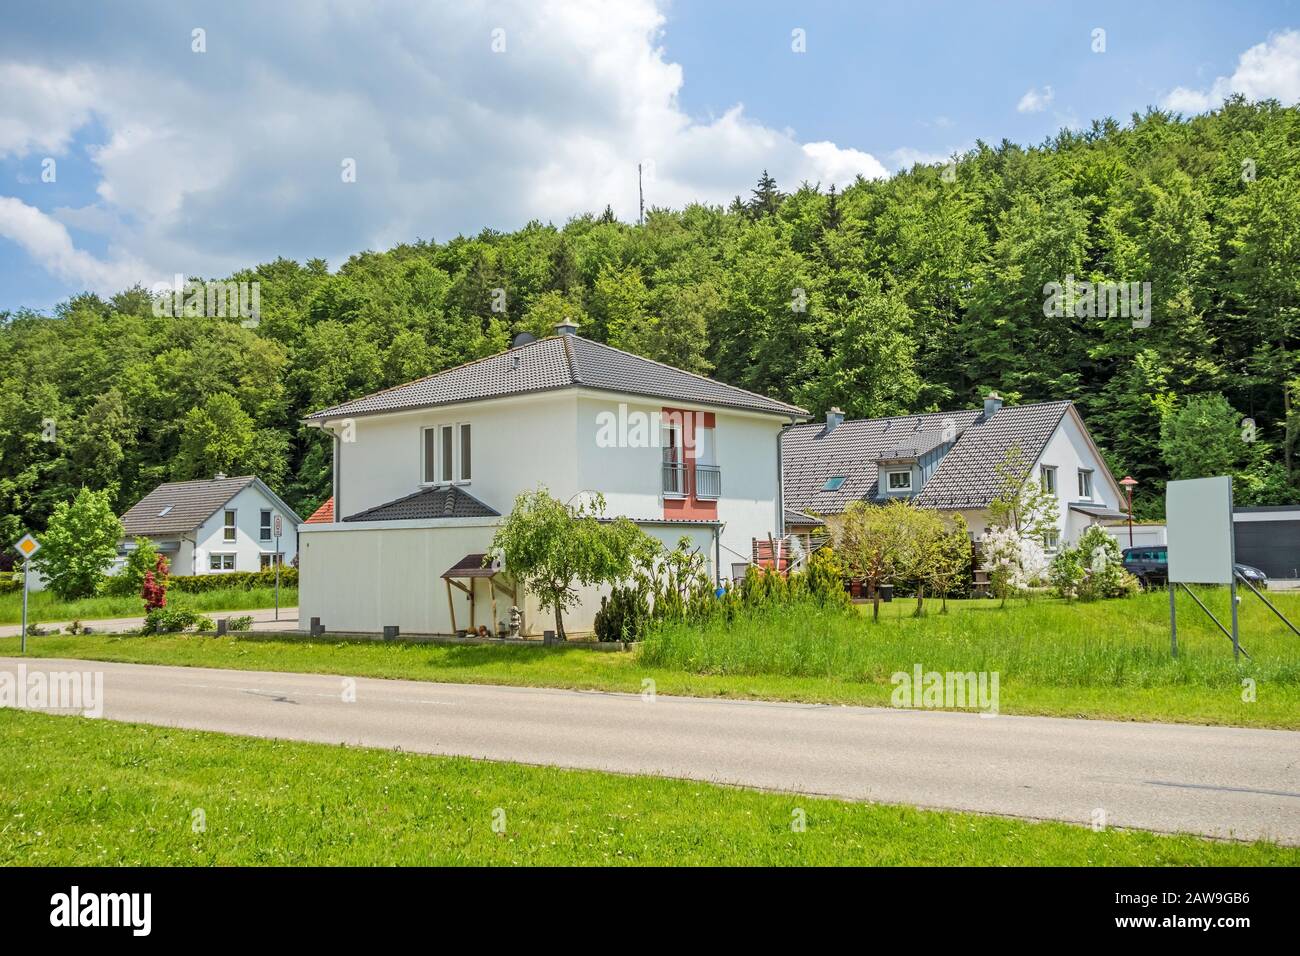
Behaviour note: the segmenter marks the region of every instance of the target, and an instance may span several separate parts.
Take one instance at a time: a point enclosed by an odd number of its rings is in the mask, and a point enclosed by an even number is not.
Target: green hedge
[[[168,593],[202,593],[220,590],[249,590],[275,587],[275,569],[254,572],[226,572],[189,576],[170,576]],[[101,594],[112,596],[128,596],[135,593],[129,582],[119,577],[107,577]],[[280,569],[280,584],[282,588],[296,588],[298,584],[298,568],[286,566]]]

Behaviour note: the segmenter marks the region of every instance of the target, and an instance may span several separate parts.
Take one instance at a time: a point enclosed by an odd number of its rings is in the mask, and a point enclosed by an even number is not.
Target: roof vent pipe
[[[225,480],[227,476],[222,472],[218,471],[214,476],[214,480],[220,481]]]
[[[576,335],[578,327],[577,323],[567,318],[560,322],[556,323],[554,327],[557,335]]]
[[[826,422],[825,433],[829,434],[844,421],[845,415],[844,411],[837,407],[831,407],[826,414]]]

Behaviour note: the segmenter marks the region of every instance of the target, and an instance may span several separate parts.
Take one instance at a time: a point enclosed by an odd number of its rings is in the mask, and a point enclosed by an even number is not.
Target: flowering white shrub
[[[1023,590],[1041,581],[1046,574],[1050,562],[1042,545],[1032,538],[1022,538],[1013,527],[992,527],[982,534],[979,540],[984,567],[989,573],[991,587],[1004,603],[1009,595]]]

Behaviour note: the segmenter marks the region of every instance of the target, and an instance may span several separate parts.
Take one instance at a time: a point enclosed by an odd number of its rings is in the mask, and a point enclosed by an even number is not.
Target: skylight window
[[[172,505],[168,505],[159,512],[158,517],[162,517],[165,516],[172,511],[173,507]]]
[[[834,476],[829,478],[823,486],[822,491],[837,491],[841,487],[845,480],[845,476]]]

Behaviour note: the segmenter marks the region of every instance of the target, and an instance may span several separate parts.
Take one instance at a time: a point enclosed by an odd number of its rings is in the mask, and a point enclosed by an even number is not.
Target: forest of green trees
[[[562,316],[578,320],[582,335],[802,405],[817,414],[836,404],[855,417],[974,406],[991,388],[1013,403],[1067,398],[1076,402],[1115,471],[1139,478],[1138,512],[1160,515],[1163,480],[1229,470],[1237,475],[1238,504],[1296,502],[1294,449],[1300,394],[1300,109],[1233,100],[1217,112],[1185,120],[1154,110],[1123,125],[1109,119],[1034,147],[980,144],[947,166],[919,166],[883,181],[860,181],[841,192],[811,184],[776,184],[767,176],[727,208],[650,209],[641,225],[618,222],[610,211],[576,217],[562,227],[532,222],[515,232],[423,241],[354,256],[334,274],[323,261],[276,260],[230,277],[260,283],[260,320],[157,316],[147,289],[73,297],[49,316],[0,311],[0,541],[42,528],[55,505],[83,487],[111,490],[119,513],[161,480],[256,472],[305,515],[329,493],[329,447],[298,420],[309,411],[501,350],[521,329],[544,334]],[[1115,315],[1045,314],[1045,284],[1076,282],[1150,283],[1150,323]]]

